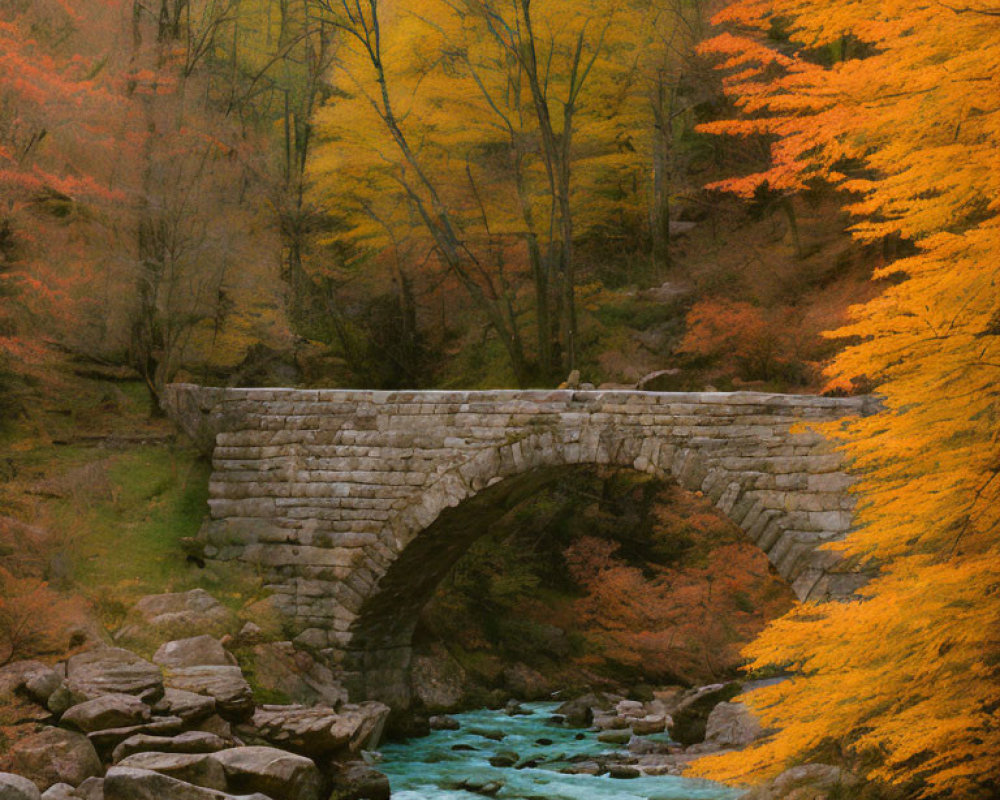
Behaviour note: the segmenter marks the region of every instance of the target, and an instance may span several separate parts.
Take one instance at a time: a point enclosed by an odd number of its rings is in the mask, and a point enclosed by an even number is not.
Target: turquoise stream
[[[740,793],[717,783],[671,776],[618,779],[602,776],[560,774],[559,769],[568,765],[568,759],[578,755],[596,756],[613,751],[615,746],[598,742],[595,733],[583,730],[584,738],[576,739],[582,730],[546,724],[557,703],[532,703],[522,706],[533,712],[530,716],[511,717],[502,711],[481,710],[454,716],[462,724],[458,731],[436,731],[427,737],[383,745],[380,750],[384,759],[376,766],[390,778],[393,800],[482,800],[482,796],[455,787],[467,778],[479,783],[503,782],[503,789],[491,796],[504,800],[732,800]],[[488,759],[499,753],[512,751],[522,759],[538,759],[539,767],[520,769],[491,767]],[[502,732],[505,736],[500,742],[478,735],[475,731]],[[552,744],[538,743],[539,739],[551,740]]]

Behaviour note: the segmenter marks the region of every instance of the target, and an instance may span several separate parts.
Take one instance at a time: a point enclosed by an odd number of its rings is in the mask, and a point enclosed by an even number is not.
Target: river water
[[[615,746],[596,741],[596,733],[549,724],[548,720],[556,707],[556,703],[531,703],[522,705],[531,715],[510,717],[503,711],[480,710],[454,716],[462,727],[455,731],[435,731],[429,736],[398,743],[387,743],[380,748],[383,759],[376,767],[389,776],[394,800],[481,800],[482,795],[459,788],[464,780],[486,788],[490,796],[506,800],[733,800],[740,792],[716,783],[670,776],[644,777],[625,779],[602,776],[560,774],[560,768],[568,766],[574,756],[597,756],[614,750]],[[490,766],[488,759],[502,753],[516,753],[520,759],[537,760],[538,766],[520,769]],[[504,735],[499,742],[481,734]],[[666,739],[664,735],[643,738]]]

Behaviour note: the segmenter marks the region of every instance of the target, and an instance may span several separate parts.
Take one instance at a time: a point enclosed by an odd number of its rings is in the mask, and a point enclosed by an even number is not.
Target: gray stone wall
[[[383,392],[338,390],[216,389],[176,384],[168,389],[168,412],[213,456],[209,520],[200,532],[207,558],[248,562],[259,568],[302,641],[324,650],[357,678],[357,694],[378,694],[409,666],[409,637],[420,604],[441,574],[481,530],[483,514],[502,507],[513,491],[525,491],[574,465],[615,465],[654,474],[704,496],[748,534],[803,601],[850,595],[864,579],[817,546],[843,537],[852,526],[851,480],[834,445],[803,424],[874,412],[871,398],[832,398],[751,393],[652,393],[633,391],[537,391]],[[481,494],[477,518],[459,512]]]

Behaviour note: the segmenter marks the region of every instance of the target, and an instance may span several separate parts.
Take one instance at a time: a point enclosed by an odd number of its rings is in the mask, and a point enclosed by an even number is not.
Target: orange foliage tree
[[[765,725],[780,731],[744,753],[705,758],[697,767],[701,774],[732,780],[756,781],[835,746],[867,777],[906,785],[920,797],[988,798],[1000,793],[1000,727],[996,715],[1000,668],[1000,445],[998,441],[1000,344],[1000,168],[1000,117],[996,81],[1000,58],[1000,12],[987,3],[778,0],[739,0],[715,19],[731,28],[706,46],[722,57],[745,118],[705,126],[716,133],[773,136],[771,168],[724,182],[718,187],[749,196],[761,186],[793,192],[819,179],[843,189],[862,241],[898,236],[913,243],[916,252],[877,271],[890,285],[876,299],[853,309],[853,323],[835,333],[856,338],[834,364],[835,386],[865,375],[884,398],[886,411],[839,429],[859,479],[857,529],[840,547],[847,555],[879,565],[881,574],[862,591],[864,602],[801,607],[771,626],[748,650],[755,666],[778,663],[795,669],[796,679],[750,695]]]
[[[762,621],[788,608],[785,592],[773,591],[775,583],[760,552],[747,542],[726,543],[709,551],[703,563],[677,568],[650,564],[645,570],[628,564],[617,554],[621,544],[585,535],[565,550],[569,573],[586,594],[572,604],[573,619],[598,654],[590,658],[596,663],[603,658],[655,678],[692,683],[709,676],[723,678],[731,664],[739,662],[738,646],[759,631]],[[767,600],[762,606],[751,604],[750,597]]]
[[[74,153],[86,146],[101,148],[92,125],[97,108],[108,108],[108,96],[87,59],[57,46],[78,21],[80,4],[69,0],[6,4],[0,8],[0,367],[34,360],[39,351],[24,329],[43,312],[50,319],[67,314],[70,288],[78,280],[72,269],[59,271],[43,256],[46,246],[61,239],[60,224],[75,214],[79,202],[109,195],[92,174],[75,162]],[[62,262],[74,260],[69,248],[62,255]]]
[[[711,300],[698,301],[687,316],[687,330],[679,351],[695,355],[727,360],[743,380],[771,380],[789,376],[797,363],[796,343],[788,327],[789,319],[772,320],[764,310],[745,301]]]
[[[16,577],[4,567],[0,567],[0,666],[13,661],[45,654],[64,652],[69,639],[68,630],[74,622],[79,623],[83,616],[80,600],[64,597],[50,588],[46,582],[35,578]]]

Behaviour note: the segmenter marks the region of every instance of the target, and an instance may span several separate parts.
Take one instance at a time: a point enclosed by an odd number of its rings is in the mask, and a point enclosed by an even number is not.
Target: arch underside
[[[865,578],[854,572],[837,572],[838,556],[818,548],[823,542],[841,539],[850,520],[851,498],[838,494],[837,508],[813,512],[766,507],[759,484],[775,481],[775,475],[750,470],[734,478],[710,467],[696,451],[678,449],[650,437],[631,441],[607,434],[599,439],[595,449],[587,451],[576,442],[569,448],[554,447],[549,434],[533,441],[531,436],[479,455],[440,478],[434,489],[423,493],[421,503],[394,521],[399,553],[387,568],[371,576],[372,589],[349,628],[343,647],[344,680],[353,697],[382,700],[395,708],[406,708],[410,701],[409,669],[412,658],[412,641],[419,614],[452,567],[490,525],[523,500],[559,479],[566,471],[580,467],[607,466],[639,470],[698,494],[738,525],[766,555],[800,600],[822,600],[851,594]],[[798,531],[794,526],[810,521],[838,525],[834,530]],[[842,473],[826,473],[825,485],[846,483]],[[796,476],[807,485],[809,477]]]

